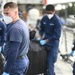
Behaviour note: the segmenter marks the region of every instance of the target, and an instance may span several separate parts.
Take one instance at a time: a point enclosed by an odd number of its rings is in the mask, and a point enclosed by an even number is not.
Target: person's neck
[[[21,18],[17,17],[16,17],[13,22],[14,23]]]

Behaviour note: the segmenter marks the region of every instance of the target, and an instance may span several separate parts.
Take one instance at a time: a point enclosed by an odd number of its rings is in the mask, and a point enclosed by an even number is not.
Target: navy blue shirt
[[[0,45],[1,47],[6,40],[6,26],[4,22],[2,21],[0,21]]]
[[[7,33],[7,40],[6,49],[5,49],[7,52],[6,51],[7,63],[5,67],[5,72],[9,73],[12,67],[17,59],[17,57],[22,56],[24,56],[28,53],[30,40],[29,39],[29,30],[24,21],[20,19],[18,20],[12,25]]]
[[[47,45],[55,46],[53,45],[58,45],[59,43],[59,39],[61,35],[61,29],[62,23],[59,17],[55,14],[50,20],[47,16],[47,15],[44,16],[41,21],[40,32],[39,32],[41,36],[45,35],[44,38],[45,39],[49,39],[49,43],[48,41]]]
[[[19,20],[12,25],[7,34],[7,42],[13,41],[18,42],[22,43],[21,44],[19,48],[20,50],[18,54],[19,56],[22,55],[27,54],[28,53],[29,45],[29,30],[24,21],[20,19],[21,20]],[[24,51],[24,52],[23,53],[23,51]]]

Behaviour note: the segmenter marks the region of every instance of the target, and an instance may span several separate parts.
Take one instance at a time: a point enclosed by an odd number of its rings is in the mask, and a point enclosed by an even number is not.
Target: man
[[[1,75],[26,75],[27,69],[28,69],[29,61],[27,55],[29,47],[29,41],[30,43],[29,36],[29,31],[24,21],[19,18],[18,11],[18,5],[16,3],[12,2],[9,2],[5,4],[4,7],[4,13],[5,15],[4,20],[6,24],[7,24],[11,23],[12,25],[9,30],[7,34],[7,38],[6,49],[5,49],[7,53],[6,53],[5,57],[6,55],[6,63],[3,74]]]
[[[48,13],[44,16],[43,17],[41,21],[40,32],[40,39],[41,37],[40,42],[41,45],[45,45],[48,53],[47,64],[47,71],[46,75],[54,75],[54,63],[55,63],[57,59],[58,49],[59,44],[59,40],[61,33],[61,27],[62,23],[59,17],[55,14],[55,10],[54,6],[50,4],[51,5],[47,5],[46,8],[46,12]],[[43,39],[42,41],[42,37],[44,37]]]

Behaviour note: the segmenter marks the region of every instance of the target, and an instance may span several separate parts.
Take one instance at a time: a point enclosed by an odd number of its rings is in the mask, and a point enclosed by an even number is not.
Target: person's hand
[[[37,39],[37,41],[40,41],[42,38],[42,36],[39,36]]]
[[[8,61],[5,61],[4,66],[5,67],[7,62]]]
[[[46,40],[40,40],[40,45],[45,45],[46,44]]]
[[[0,48],[0,52],[1,54],[2,49],[1,45]]]
[[[5,72],[4,71],[2,75],[9,75],[9,74]]]
[[[74,53],[75,51],[71,51],[70,56],[74,56]]]
[[[41,38],[37,38],[38,41],[42,39]]]

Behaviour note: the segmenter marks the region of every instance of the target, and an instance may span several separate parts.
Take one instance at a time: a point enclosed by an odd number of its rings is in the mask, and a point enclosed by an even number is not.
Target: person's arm
[[[8,44],[9,48],[9,53],[7,59],[7,63],[5,67],[5,70],[3,70],[7,73],[9,73],[15,61],[18,56],[18,53],[21,41],[22,41],[22,35],[21,31],[17,28],[12,28],[9,32],[9,38],[8,36],[9,40],[9,46]],[[7,39],[7,41],[8,41],[8,40]]]
[[[19,46],[20,46],[20,42],[12,42],[12,40],[9,44],[9,50],[10,48],[9,52],[10,50],[7,61],[4,71],[4,72],[9,73],[12,67],[18,56]]]
[[[74,56],[75,54],[75,44],[74,42],[74,47],[72,49],[70,53],[70,56]]]
[[[43,24],[43,20],[42,18],[41,23],[39,33],[40,35],[40,39],[43,35],[45,30],[45,28]]]
[[[2,32],[1,39],[0,46],[3,46],[4,42],[5,44],[6,38],[6,26],[1,20],[1,23],[0,23],[2,27]]]

